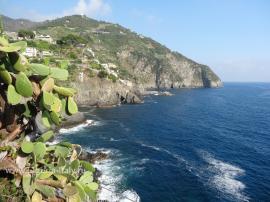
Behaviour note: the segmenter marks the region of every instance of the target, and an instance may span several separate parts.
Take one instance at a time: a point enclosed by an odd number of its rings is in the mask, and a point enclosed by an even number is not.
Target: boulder
[[[72,127],[76,125],[80,124],[86,121],[86,120],[85,116],[83,112],[79,112],[70,116],[66,116],[64,121],[62,122],[61,127],[67,128]]]
[[[84,150],[83,150],[79,157],[80,160],[84,160],[89,162],[92,163],[96,163],[94,162],[104,160],[108,158],[108,154],[105,153],[100,151],[95,152],[91,153],[93,152],[88,152]]]

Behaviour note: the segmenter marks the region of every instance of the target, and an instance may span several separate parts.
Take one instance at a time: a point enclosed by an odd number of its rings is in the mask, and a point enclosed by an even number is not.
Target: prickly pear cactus
[[[26,43],[22,41],[13,43],[9,43],[5,37],[0,35],[0,172],[0,201],[95,201],[97,192],[99,186],[94,180],[93,175],[96,169],[88,162],[77,159],[81,150],[80,146],[65,142],[61,142],[53,145],[47,142],[54,137],[53,126],[61,124],[61,120],[67,116],[77,113],[78,108],[72,96],[77,92],[73,89],[56,85],[58,80],[65,80],[69,77],[66,69],[54,68],[41,64],[31,64],[20,52],[26,47]],[[6,193],[2,193],[4,189]]]

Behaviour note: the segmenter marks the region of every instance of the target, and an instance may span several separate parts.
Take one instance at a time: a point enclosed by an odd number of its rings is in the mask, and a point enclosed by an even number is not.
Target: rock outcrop
[[[88,78],[90,79],[85,78],[83,83],[79,81],[71,83],[72,87],[79,89],[78,93],[75,98],[77,103],[80,105],[96,106],[101,107],[107,107],[122,104],[132,104],[141,103],[142,101],[140,97],[140,93],[143,89],[138,88],[131,86],[127,86],[119,81],[113,82],[107,79],[93,78]]]
[[[95,163],[95,162],[104,160],[108,158],[108,154],[101,151],[91,152],[87,152],[86,150],[82,150],[82,152],[79,157],[80,160],[84,160],[89,162],[91,163]]]

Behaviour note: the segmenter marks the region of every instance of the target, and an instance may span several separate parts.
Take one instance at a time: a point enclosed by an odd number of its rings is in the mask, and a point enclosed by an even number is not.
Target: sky
[[[171,49],[180,53],[200,63],[210,66],[220,77],[224,81],[255,82],[270,82],[270,0],[132,0],[20,0],[0,0],[0,13],[15,18],[24,18],[39,21],[75,14],[84,14],[92,18],[120,24],[140,34],[150,37]]]

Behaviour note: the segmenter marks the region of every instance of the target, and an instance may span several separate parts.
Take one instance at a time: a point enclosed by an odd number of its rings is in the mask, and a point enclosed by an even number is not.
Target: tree
[[[34,39],[35,37],[35,35],[33,31],[29,30],[19,30],[18,32],[18,36],[23,38],[27,38]]]
[[[108,74],[105,70],[101,70],[100,72],[99,70],[98,77],[101,78],[105,78],[109,75]]]
[[[19,51],[26,48],[26,42],[22,41],[11,44],[3,37],[0,37],[0,172],[0,201],[61,201],[65,200],[70,201],[84,201],[95,200],[96,192],[98,188],[98,184],[93,181],[93,173],[95,170],[89,162],[79,160],[76,158],[80,155],[81,147],[67,142],[62,142],[50,146],[46,143],[55,136],[52,128],[61,124],[61,120],[70,115],[77,113],[78,108],[74,100],[75,90],[57,85],[58,81],[68,80],[68,71],[64,69],[50,67],[42,64],[30,63]]]
[[[60,46],[60,44],[71,45],[85,44],[88,42],[85,39],[80,36],[72,34],[69,34],[63,37],[59,40],[57,40],[57,42]]]

